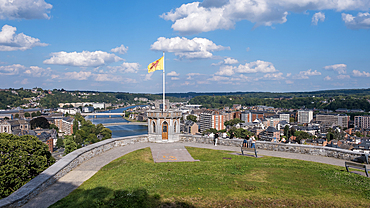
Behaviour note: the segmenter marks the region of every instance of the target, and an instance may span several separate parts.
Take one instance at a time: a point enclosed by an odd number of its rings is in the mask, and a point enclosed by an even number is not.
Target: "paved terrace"
[[[219,145],[218,147],[211,144],[207,144],[186,142],[179,142],[177,143],[166,143],[162,144],[156,143],[137,143],[113,148],[82,163],[39,194],[22,207],[27,208],[41,208],[50,206],[70,193],[91,177],[104,166],[114,160],[122,156],[139,149],[150,147],[152,152],[153,160],[156,162],[182,162],[180,161],[196,162],[186,150],[186,146],[219,150],[227,150],[240,152],[240,147],[226,146]],[[345,160],[319,156],[274,151],[262,150],[258,150],[259,155],[269,156],[309,161],[322,163],[344,167]]]

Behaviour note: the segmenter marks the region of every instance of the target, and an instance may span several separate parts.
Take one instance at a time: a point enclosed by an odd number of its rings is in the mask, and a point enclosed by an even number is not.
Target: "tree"
[[[48,129],[50,128],[50,124],[49,123],[45,117],[38,117],[34,119],[33,118],[30,122],[31,126],[31,129],[35,129],[35,128],[39,127],[43,129]]]
[[[77,132],[78,128],[78,122],[76,118],[73,120],[73,134],[75,134]]]
[[[30,114],[27,112],[25,112],[24,115],[24,117],[30,117]]]
[[[103,140],[108,139],[112,137],[112,132],[109,128],[105,128],[99,133],[103,135]]]
[[[14,116],[14,118],[18,119],[19,118],[19,114],[17,112]]]
[[[65,152],[64,150],[65,155],[66,155],[72,152],[77,149],[77,145],[73,139],[73,137],[71,136],[66,136],[66,138],[64,140]]]
[[[80,134],[76,134],[75,136],[74,134],[74,140],[77,145],[84,143],[83,142],[83,140]]]
[[[190,120],[196,123],[197,121],[197,117],[193,115],[189,115],[185,118],[188,120]]]
[[[243,123],[245,122],[237,118],[227,121],[225,121],[224,124],[226,126],[233,126],[239,123]]]
[[[60,148],[64,147],[64,143],[62,138],[58,138],[56,143],[56,147],[59,148]]]
[[[358,131],[356,131],[355,135],[358,137],[363,137],[363,135]]]
[[[217,129],[213,128],[209,128],[211,129],[208,129],[204,131],[203,130],[203,135],[210,133],[212,133],[216,134],[218,132]]]
[[[9,117],[4,117],[4,120],[9,120]]]
[[[302,131],[296,131],[295,134],[296,138],[296,142],[299,143],[301,143],[299,142],[303,139],[307,139],[311,136],[306,132]]]
[[[22,136],[20,137],[15,135],[3,133],[4,134],[0,134],[0,151],[1,155],[0,164],[0,198],[6,197],[38,175],[56,161],[48,150],[48,146],[40,141],[37,137],[28,135]]]
[[[287,124],[284,128],[284,136],[288,136],[289,134],[289,127]]]
[[[37,111],[36,114],[36,116],[41,116],[41,112],[39,111]]]
[[[334,139],[334,136],[332,132],[328,132],[326,135],[326,138],[328,142]]]
[[[31,117],[36,117],[36,113],[34,112],[32,112],[31,115]]]
[[[50,124],[49,128],[51,129],[55,129],[58,133],[59,132],[59,128],[54,124]]]

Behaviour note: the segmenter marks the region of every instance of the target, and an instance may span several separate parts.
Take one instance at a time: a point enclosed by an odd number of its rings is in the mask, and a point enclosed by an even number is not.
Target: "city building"
[[[204,132],[202,131],[212,128],[219,130],[225,129],[224,122],[226,121],[225,119],[225,115],[219,113],[221,112],[217,111],[207,110],[209,111],[204,112],[200,114],[199,122],[199,126],[200,132]]]
[[[64,132],[65,135],[72,135],[73,133],[73,124],[74,118],[69,117],[66,117],[62,118],[56,118],[54,121],[56,126],[58,127],[59,131],[60,132]]]
[[[266,115],[262,112],[252,111],[245,111],[240,113],[242,114],[240,116],[242,121],[243,120],[245,122],[252,122],[257,119],[261,119]]]
[[[358,128],[363,128],[367,129],[370,128],[370,116],[368,115],[366,116],[355,116],[354,119],[354,126]]]
[[[185,133],[194,135],[198,133],[199,131],[198,132],[199,127],[198,124],[190,120],[185,120],[185,121],[181,126],[181,131]]]
[[[350,117],[344,114],[317,114],[316,117],[316,121],[321,122],[322,125],[331,126],[339,126],[343,128],[348,128],[348,124],[350,119]]]
[[[298,123],[310,123],[313,119],[313,111],[311,110],[299,110],[298,113]]]
[[[286,113],[288,114],[282,113],[278,115],[280,116],[279,117],[281,121],[287,121],[285,122],[290,123],[290,114]]]

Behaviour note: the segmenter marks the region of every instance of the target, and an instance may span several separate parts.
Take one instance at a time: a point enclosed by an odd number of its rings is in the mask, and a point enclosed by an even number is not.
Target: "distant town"
[[[255,135],[258,140],[282,143],[295,143],[346,149],[358,152],[369,153],[370,149],[370,117],[368,108],[369,102],[368,95],[360,95],[354,94],[350,97],[340,95],[322,96],[308,95],[304,98],[287,97],[271,98],[258,98],[265,102],[276,103],[292,100],[296,102],[304,100],[310,102],[298,108],[286,108],[263,105],[245,105],[237,103],[242,95],[200,95],[190,99],[183,95],[176,97],[169,96],[165,103],[165,110],[179,111],[182,115],[180,129],[183,134],[212,136],[218,133],[225,139],[234,138],[244,139],[248,135]],[[121,93],[86,92],[58,90],[43,90],[39,88],[29,89],[4,89],[0,90],[4,110],[0,110],[0,133],[7,133],[20,136],[25,135],[32,135],[37,137],[49,147],[49,151],[57,158],[62,156],[66,148],[63,140],[69,136],[74,140],[77,148],[108,138],[112,132],[100,124],[99,126],[92,125],[90,121],[85,121],[81,114],[93,113],[132,106],[122,113],[124,118],[129,121],[146,122],[148,118],[147,110],[163,110],[163,102],[160,95]],[[351,108],[352,105],[344,106],[347,108],[328,109],[308,108],[316,103],[327,106],[339,100],[351,100],[358,103],[365,101],[364,109]],[[93,102],[93,100],[105,100],[109,102]],[[208,98],[212,98],[214,103],[209,103]],[[77,101],[75,102],[62,102],[64,101]],[[43,124],[44,119],[48,124]]]

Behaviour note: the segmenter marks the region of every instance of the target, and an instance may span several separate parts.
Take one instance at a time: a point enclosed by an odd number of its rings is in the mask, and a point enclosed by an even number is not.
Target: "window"
[[[178,133],[176,132],[176,128],[177,126],[176,127],[177,124],[176,120],[174,123],[174,133]]]
[[[156,126],[154,121],[151,123],[153,124],[152,127],[152,132],[155,133],[156,131]]]

